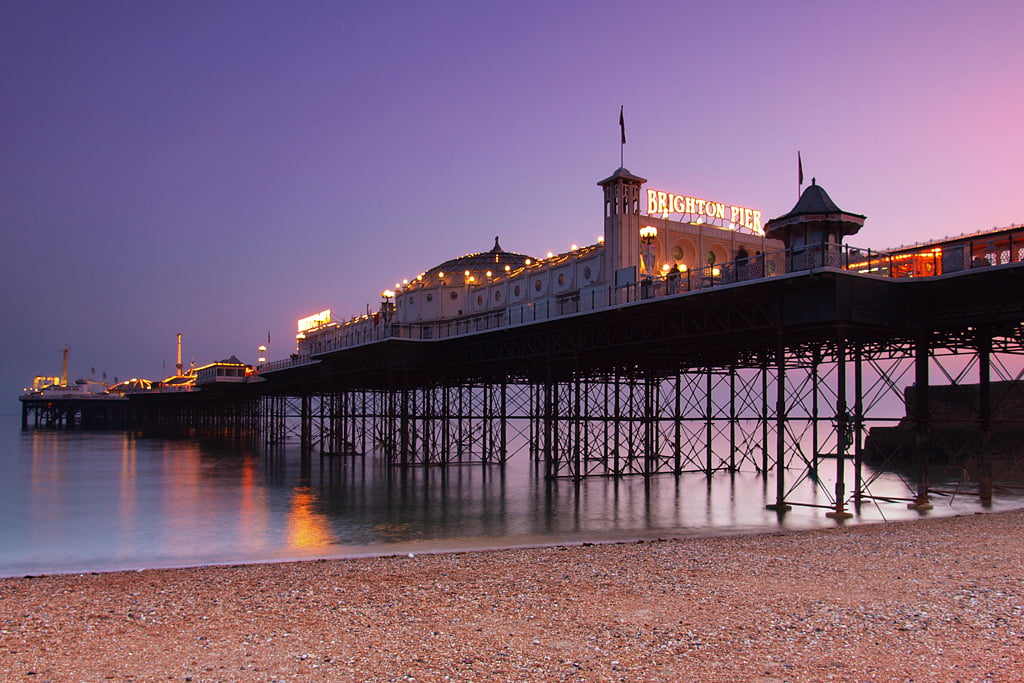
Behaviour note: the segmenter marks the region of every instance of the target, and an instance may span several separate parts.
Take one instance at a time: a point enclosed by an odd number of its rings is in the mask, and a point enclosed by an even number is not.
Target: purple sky
[[[626,105],[625,166],[659,189],[758,208],[770,218],[787,212],[796,201],[796,153],[802,151],[806,179],[815,176],[841,208],[869,216],[854,245],[876,248],[1024,222],[1024,78],[1024,3],[1013,1],[620,3],[613,2],[70,2],[11,0],[0,9],[0,223],[3,233],[0,386],[12,396],[36,374],[60,373],[60,349],[70,344],[72,378],[91,373],[158,378],[173,371],[176,332],[184,333],[185,356],[201,363],[235,354],[250,363],[271,329],[273,359],[292,351],[295,319],[329,307],[343,317],[360,312],[388,286],[456,255],[490,249],[497,234],[505,249],[537,255],[595,241],[601,230],[601,193],[595,183],[619,167],[618,107]]]

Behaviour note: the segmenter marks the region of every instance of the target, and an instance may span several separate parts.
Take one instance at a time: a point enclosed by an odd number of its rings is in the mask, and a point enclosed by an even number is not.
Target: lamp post
[[[655,249],[653,243],[654,239],[657,237],[658,231],[656,227],[652,226],[644,226],[639,232],[642,243],[641,249],[643,261],[645,279],[650,279],[653,277],[654,259],[654,253]]]
[[[389,324],[393,316],[395,307],[393,301],[392,301],[395,296],[395,292],[392,290],[385,290],[381,293],[383,300],[381,310],[383,320],[385,324]]]

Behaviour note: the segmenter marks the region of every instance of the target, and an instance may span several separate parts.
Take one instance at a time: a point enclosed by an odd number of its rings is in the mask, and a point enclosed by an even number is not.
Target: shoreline
[[[402,680],[678,680],[683,678],[755,681],[810,680],[1024,680],[1024,509],[874,524],[661,540],[400,555],[0,579],[0,670],[10,678],[59,681],[104,678],[154,680]]]

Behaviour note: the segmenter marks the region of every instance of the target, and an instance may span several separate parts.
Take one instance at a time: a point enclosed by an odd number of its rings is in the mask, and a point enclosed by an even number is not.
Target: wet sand
[[[43,577],[0,579],[0,670],[4,680],[345,681],[603,681],[1024,681],[1024,510],[832,529],[634,543]]]

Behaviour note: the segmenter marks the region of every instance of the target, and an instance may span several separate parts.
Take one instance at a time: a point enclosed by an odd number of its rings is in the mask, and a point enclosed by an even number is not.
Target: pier
[[[977,387],[958,418],[980,436],[976,444],[960,445],[953,462],[970,475],[982,500],[990,500],[1000,483],[993,478],[993,460],[1018,475],[1023,457],[1018,443],[1007,443],[1009,413],[999,407],[1009,392],[991,388],[1019,384],[1024,343],[1024,230],[1021,226],[976,238],[967,237],[884,253],[850,247],[842,241],[857,231],[865,217],[843,211],[813,182],[791,213],[767,223],[763,234],[639,213],[642,179],[621,169],[603,182],[606,242],[539,260],[495,248],[447,262],[384,294],[379,311],[344,322],[331,320],[329,310],[299,322],[298,351],[287,359],[261,363],[249,381],[169,394],[147,393],[127,397],[118,418],[133,428],[195,436],[256,439],[268,446],[299,442],[304,458],[358,458],[376,452],[394,467],[500,466],[513,456],[529,457],[548,479],[699,474],[754,470],[775,477],[774,510],[812,504],[838,519],[850,516],[849,507],[873,500],[927,509],[934,494],[929,475],[944,437],[929,396],[931,387]],[[912,482],[905,497],[873,496],[866,461],[877,467],[910,466]],[[88,404],[59,416],[41,402],[24,401],[23,420],[71,426],[92,420]],[[834,481],[823,504],[794,499],[795,488],[809,480],[817,482],[827,467]],[[869,450],[869,432],[890,429],[884,450]]]

